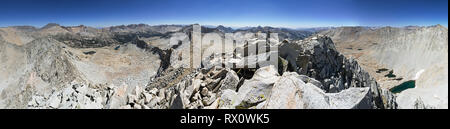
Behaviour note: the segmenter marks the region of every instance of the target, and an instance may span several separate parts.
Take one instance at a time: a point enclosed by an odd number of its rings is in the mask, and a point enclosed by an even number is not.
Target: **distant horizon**
[[[390,26],[397,27],[413,25],[422,26],[429,26],[439,24],[448,27],[448,0],[330,0],[187,0],[97,0],[93,1],[89,0],[4,0],[0,6],[0,26],[16,26],[20,25],[43,26],[49,23],[58,23],[65,26],[75,26],[81,24],[98,28],[125,24],[142,23],[151,25],[170,24],[188,24],[197,23],[203,25],[222,25],[231,27],[264,26],[291,28],[339,27],[342,26]]]
[[[327,26],[307,27],[299,27],[293,28],[289,27],[277,26],[258,25],[252,26],[230,26],[219,24],[220,25],[216,25],[198,24],[201,25],[203,27],[215,27],[222,26],[231,28],[236,30],[237,29],[245,28],[264,27],[282,28],[291,29],[305,29],[324,28],[330,28],[349,27],[394,27],[399,28],[412,26],[421,27],[427,27],[440,25],[445,27],[448,28],[448,26],[440,24],[428,25],[415,25],[395,26],[388,25],[382,26],[363,26],[359,25],[351,26],[346,25],[340,26]],[[83,24],[73,25],[66,25],[58,23],[54,23],[50,22],[48,23],[40,26],[28,25],[22,25],[4,26],[0,26],[0,28],[15,27],[25,26],[29,26],[37,28],[41,28],[49,24],[57,24],[61,26],[67,27],[86,26],[94,28],[104,28],[117,26],[121,26],[136,25],[143,24],[151,26],[155,26],[172,25],[177,25],[186,26],[190,25],[197,24],[199,23],[183,24],[153,24],[141,23],[121,24],[106,26],[92,26]]]

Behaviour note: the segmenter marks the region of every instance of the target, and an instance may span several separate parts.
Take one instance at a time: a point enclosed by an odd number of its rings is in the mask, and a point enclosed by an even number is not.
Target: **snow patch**
[[[423,70],[422,68],[420,71],[416,73],[414,80],[417,80],[423,72],[425,72],[424,68]]]

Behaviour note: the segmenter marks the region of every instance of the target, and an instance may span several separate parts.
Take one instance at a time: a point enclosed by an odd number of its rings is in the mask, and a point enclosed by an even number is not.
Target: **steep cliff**
[[[367,61],[362,64],[369,69],[373,69],[371,74],[376,77],[378,81],[382,82],[383,87],[390,88],[410,80],[415,80],[416,87],[405,91],[398,94],[398,102],[400,108],[412,108],[416,101],[421,100],[429,108],[448,108],[448,33],[448,29],[440,25],[426,27],[404,27],[400,28],[388,27],[377,28],[357,27],[346,27],[338,28],[321,32],[321,34],[328,35],[336,42],[336,45],[340,47],[340,51],[349,56],[354,56],[358,57],[360,61]],[[392,75],[399,77],[393,80],[378,75],[374,70],[383,68],[393,70]]]

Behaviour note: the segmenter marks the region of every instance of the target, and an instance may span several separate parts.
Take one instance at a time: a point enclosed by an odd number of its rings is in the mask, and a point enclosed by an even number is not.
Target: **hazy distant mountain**
[[[308,31],[313,32],[317,32],[333,29],[337,27],[313,27],[311,28],[298,28],[295,30]]]
[[[310,36],[315,33],[309,31],[299,30],[290,29],[286,28],[281,28],[267,27],[269,26],[264,27],[258,26],[259,27],[242,28],[235,31],[236,32],[248,32],[255,33],[259,32],[268,33],[278,33],[278,36],[280,40],[288,39],[291,40],[298,40],[303,39]]]

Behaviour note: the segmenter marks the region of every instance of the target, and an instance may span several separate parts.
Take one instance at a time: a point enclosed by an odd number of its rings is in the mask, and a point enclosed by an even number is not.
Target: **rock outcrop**
[[[245,80],[243,84],[239,89],[237,94],[238,94],[241,101],[239,107],[240,108],[249,108],[253,106],[255,106],[262,102],[266,101],[266,99],[270,97],[272,92],[272,89],[276,81],[279,80],[279,76],[278,71],[275,67],[271,65],[272,66],[268,66],[258,69],[250,80]]]
[[[225,90],[219,100],[219,108],[230,108],[245,109],[249,108],[264,109],[340,109],[369,109],[374,108],[372,97],[373,98],[369,87],[363,88],[350,88],[339,93],[326,93],[317,86],[311,83],[306,83],[302,80],[303,77],[294,72],[286,72],[281,76],[273,73],[277,70],[272,66],[268,66],[260,69],[256,72],[257,76],[247,81],[237,92],[230,90]],[[251,84],[256,82],[260,84]]]
[[[302,40],[296,40],[312,34],[299,31],[262,27],[245,30],[230,30],[224,27],[212,28],[202,28],[202,32],[217,33],[220,37],[225,32],[245,33],[259,31],[250,38],[241,37],[237,39],[236,48],[209,53],[202,60],[202,68],[191,68],[183,66],[179,59],[180,53],[190,48],[188,44],[192,40],[188,37],[183,38],[182,33],[190,35],[193,27],[185,26],[158,26],[138,25],[120,26],[98,29],[84,26],[66,27],[55,24],[51,24],[39,29],[29,29],[21,28],[19,37],[24,36],[22,40],[13,40],[17,35],[5,36],[5,29],[1,29],[0,52],[0,65],[5,72],[0,73],[1,108],[64,108],[71,109],[75,108],[170,109],[368,109],[374,109],[397,108],[396,97],[390,91],[380,89],[376,81],[352,58],[348,59],[337,51],[332,40],[325,36],[315,36]],[[280,44],[277,37],[264,37],[259,34],[282,32],[281,39],[289,39]],[[168,44],[169,36],[181,36],[182,41],[177,44]],[[210,47],[201,50],[221,50],[221,48]],[[417,107],[424,107],[421,101],[417,101]],[[250,48],[262,48],[255,51]],[[22,35],[36,35],[27,37]],[[244,54],[235,54],[239,51]]]
[[[74,81],[67,85],[63,90],[59,91],[55,90],[50,94],[40,95],[36,95],[32,96],[31,101],[28,102],[28,108],[44,108],[65,109],[97,109],[104,108],[103,106],[107,104],[107,99],[112,93],[112,89],[108,89],[107,87],[103,87],[106,89],[94,89],[85,84]]]
[[[398,27],[382,27],[378,28],[358,27],[342,27],[324,31],[320,33],[329,36],[341,47],[341,52],[349,53],[346,56],[355,56],[359,61],[363,61],[365,68],[371,71],[371,76],[375,77],[382,84],[381,87],[390,89],[404,82],[415,80],[415,88],[407,89],[397,94],[398,98],[399,108],[414,108],[415,102],[421,100],[426,107],[431,108],[448,108],[448,28],[440,25],[424,27],[413,26],[397,28]],[[380,68],[378,66],[393,70],[393,74],[400,77],[394,80],[384,77],[383,73],[373,72]],[[357,48],[360,50],[352,50]]]
[[[262,108],[275,109],[369,109],[373,108],[372,95],[369,88],[351,88],[344,90],[339,93],[326,93],[321,89],[315,85],[311,83],[306,83],[302,81],[297,73],[291,73],[287,72],[276,82],[272,90],[272,95]]]
[[[356,60],[350,58],[349,60],[337,51],[331,38],[318,35],[295,43],[283,42],[280,47],[280,56],[289,61],[290,69],[297,72],[297,73],[306,75],[317,80],[321,83],[320,87],[327,93],[337,93],[351,87],[369,87],[373,95],[372,99],[376,108],[386,108],[382,100],[382,94],[380,94],[381,90],[377,82],[365,71],[360,67]],[[390,105],[395,107],[395,103],[388,103]],[[385,101],[388,102],[394,102],[392,101]]]

